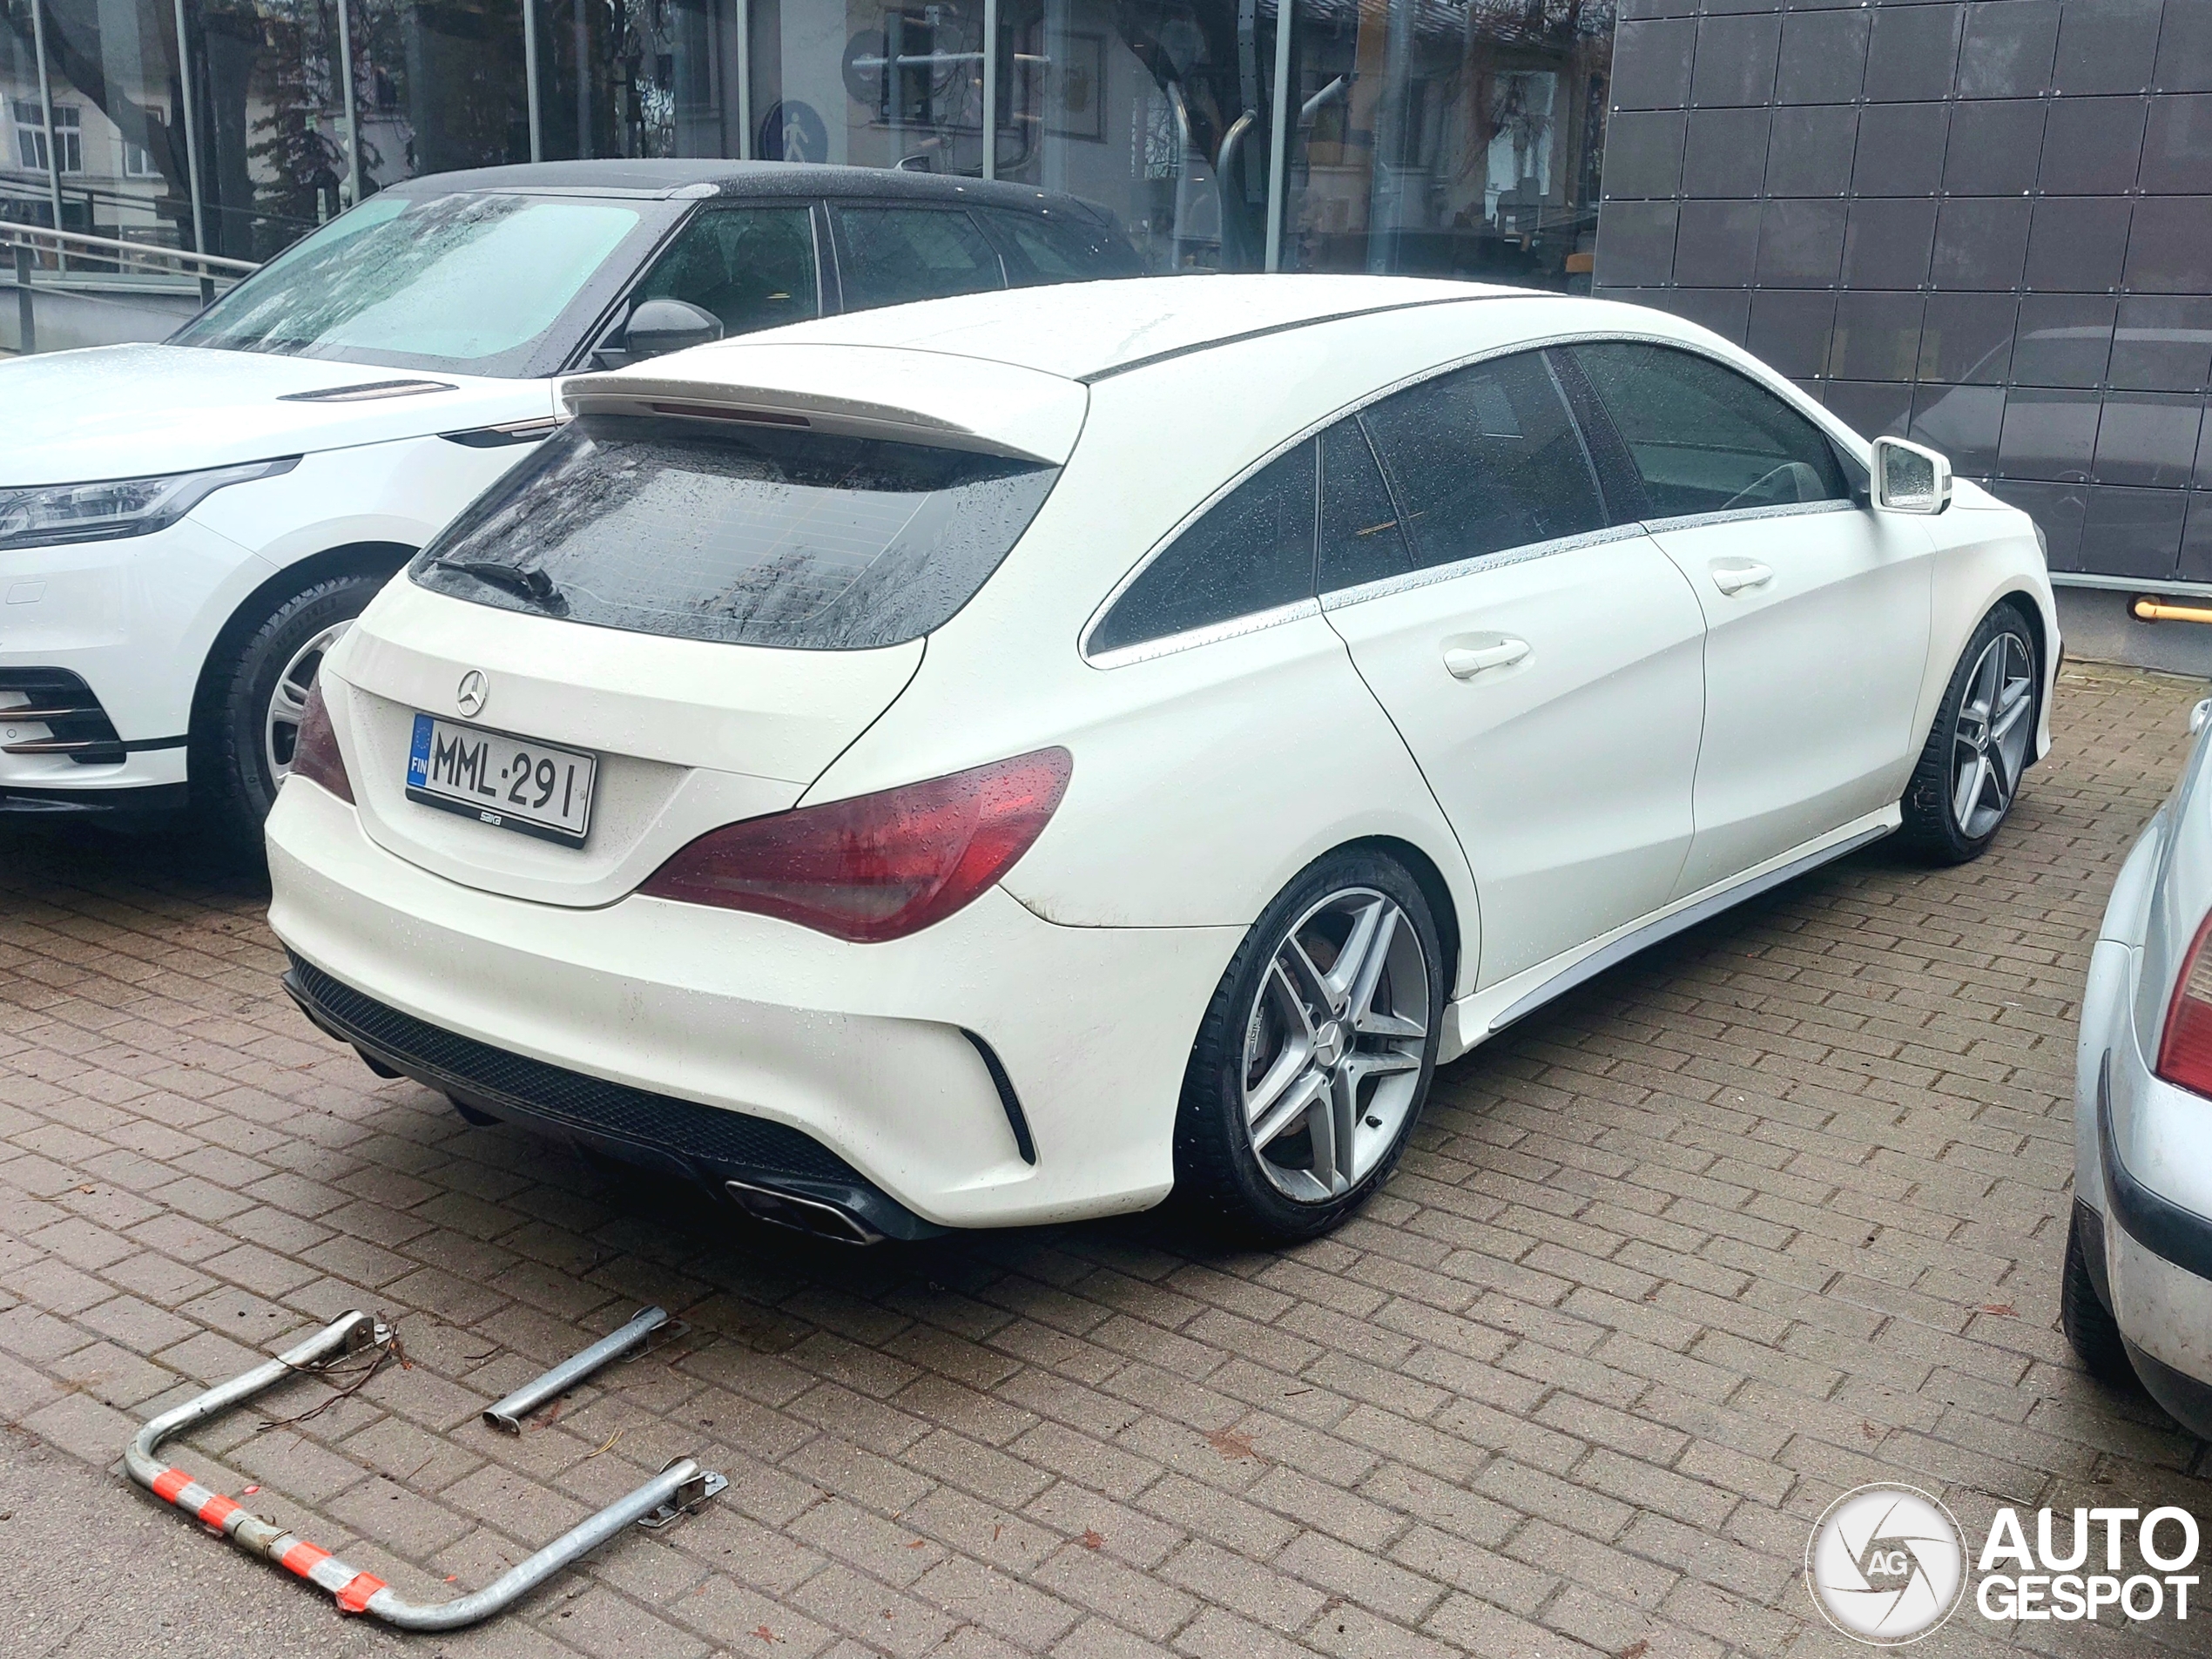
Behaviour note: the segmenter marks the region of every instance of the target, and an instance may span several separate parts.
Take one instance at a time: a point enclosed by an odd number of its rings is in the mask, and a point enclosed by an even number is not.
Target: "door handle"
[[[1447,671],[1455,678],[1466,681],[1488,670],[1510,666],[1527,659],[1532,650],[1527,642],[1515,637],[1479,646],[1447,646],[1442,656]]]
[[[1745,560],[1715,564],[1710,570],[1716,587],[1725,596],[1732,596],[1743,590],[1762,587],[1772,580],[1772,569],[1764,563]]]

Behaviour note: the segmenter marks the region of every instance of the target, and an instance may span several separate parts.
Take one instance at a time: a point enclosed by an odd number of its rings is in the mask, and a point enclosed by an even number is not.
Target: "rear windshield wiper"
[[[442,556],[434,559],[431,563],[500,587],[541,605],[565,610],[565,600],[556,584],[541,567],[519,565],[503,561]]]

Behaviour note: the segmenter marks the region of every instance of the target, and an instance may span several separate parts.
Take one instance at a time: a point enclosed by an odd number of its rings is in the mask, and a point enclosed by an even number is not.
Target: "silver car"
[[[2212,1439],[2212,698],[2189,717],[2197,741],[2175,792],[2144,831],[2120,873],[2099,931],[2083,999],[2077,1067],[2076,1190],[2061,1288],[2062,1322],[2071,1345],[2093,1374],[2114,1384],[2138,1378],[2161,1406],[2197,1434]]]

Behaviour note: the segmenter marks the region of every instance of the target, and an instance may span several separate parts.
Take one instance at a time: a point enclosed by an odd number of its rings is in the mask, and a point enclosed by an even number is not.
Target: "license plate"
[[[571,845],[583,843],[589,831],[596,757],[531,739],[489,731],[418,712],[415,717],[404,791],[410,800],[476,819],[487,825]]]

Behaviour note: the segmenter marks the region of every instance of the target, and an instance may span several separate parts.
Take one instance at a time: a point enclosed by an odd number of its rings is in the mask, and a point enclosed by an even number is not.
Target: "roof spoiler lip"
[[[805,428],[971,452],[1042,465],[1062,466],[1068,459],[912,408],[795,388],[637,375],[632,370],[570,377],[560,388],[565,407],[573,414],[725,420],[783,429]]]

